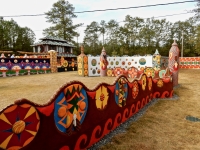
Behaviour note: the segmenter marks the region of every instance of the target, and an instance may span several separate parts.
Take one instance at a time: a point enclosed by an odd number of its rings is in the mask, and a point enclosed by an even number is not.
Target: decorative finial
[[[172,46],[177,46],[178,44],[176,42],[177,38],[173,38],[174,42],[173,42]]]
[[[105,52],[105,50],[103,46],[102,52]]]
[[[84,54],[84,49],[82,45],[81,48],[81,54]]]
[[[155,55],[160,55],[157,49],[156,50],[154,54]]]

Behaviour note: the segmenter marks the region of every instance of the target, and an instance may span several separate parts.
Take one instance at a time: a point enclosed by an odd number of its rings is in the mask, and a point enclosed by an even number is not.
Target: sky
[[[102,19],[107,22],[113,19],[121,23],[118,24],[123,26],[122,22],[125,18],[125,16],[129,15],[133,17],[148,18],[154,17],[157,19],[165,19],[171,22],[184,21],[195,14],[191,13],[164,17],[158,17],[163,16],[175,14],[185,13],[190,10],[194,9],[196,6],[196,2],[188,2],[186,3],[179,4],[160,6],[149,7],[126,9],[109,11],[105,11],[85,13],[75,13],[77,16],[77,18],[73,18],[73,23],[76,24],[80,23],[84,23],[84,25],[76,30],[80,35],[78,38],[78,42],[81,43],[83,39],[84,35],[84,31],[89,24],[94,21],[100,23]],[[53,6],[58,0],[0,0],[0,16],[9,16],[26,15],[30,15],[43,14],[46,12],[50,11]],[[69,0],[67,1],[75,7],[75,12],[94,10],[112,9],[117,8],[122,8],[140,6],[149,5],[170,3],[177,2],[181,2],[184,0]],[[44,15],[40,16],[35,16],[29,17],[31,16],[19,17],[4,17],[4,20],[10,20],[11,18],[16,21],[19,26],[23,27],[27,27],[31,29],[35,33],[36,37],[35,43],[39,41],[39,39],[43,37],[42,33],[44,29],[50,27],[51,25],[50,23],[46,22],[47,20]]]

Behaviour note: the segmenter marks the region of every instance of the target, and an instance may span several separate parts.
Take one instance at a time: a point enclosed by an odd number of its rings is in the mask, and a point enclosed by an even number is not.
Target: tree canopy
[[[35,38],[35,34],[34,33],[30,28],[26,27],[20,27],[12,18],[10,21],[4,20],[2,17],[0,20],[0,50],[11,50],[15,52],[18,51],[32,51],[32,47],[31,46],[34,42]]]
[[[47,21],[47,22],[51,23],[52,26],[43,30],[44,32],[42,33],[46,36],[50,36],[54,37],[61,38],[70,42],[71,42],[75,43],[76,42],[72,39],[78,35],[79,34],[75,31],[79,26],[83,25],[81,23],[79,24],[74,25],[72,19],[77,17],[74,13],[74,9],[75,9],[72,4],[71,4],[67,1],[63,0],[59,0],[59,1],[53,4],[53,6],[50,11],[49,11],[45,13]]]

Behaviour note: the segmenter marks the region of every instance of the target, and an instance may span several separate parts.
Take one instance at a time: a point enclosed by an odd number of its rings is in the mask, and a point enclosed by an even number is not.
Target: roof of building
[[[45,45],[50,45],[61,46],[72,47],[76,47],[70,43],[69,44],[66,40],[54,37],[43,37],[45,38],[40,38],[41,41],[30,46]]]

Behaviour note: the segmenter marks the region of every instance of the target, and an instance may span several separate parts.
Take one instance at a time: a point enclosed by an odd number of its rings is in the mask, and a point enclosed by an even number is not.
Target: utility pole
[[[183,30],[182,32],[182,46],[181,53],[181,57],[183,57]]]

